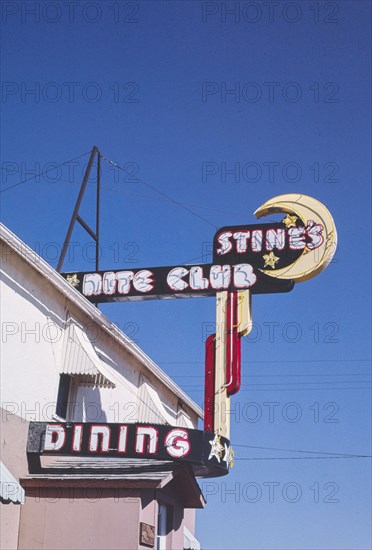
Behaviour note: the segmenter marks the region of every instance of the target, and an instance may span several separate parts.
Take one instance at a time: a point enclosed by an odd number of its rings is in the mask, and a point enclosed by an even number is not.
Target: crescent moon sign
[[[296,216],[301,219],[304,225],[307,226],[309,222],[322,227],[322,234],[323,239],[321,243],[317,248],[311,249],[306,247],[301,255],[297,260],[287,267],[272,271],[261,269],[262,272],[271,277],[283,279],[291,279],[297,282],[302,282],[310,279],[325,269],[332,259],[335,253],[337,244],[337,234],[335,225],[332,216],[326,207],[314,198],[305,195],[297,194],[286,194],[272,198],[259,207],[254,213],[257,218],[274,213],[283,213]]]

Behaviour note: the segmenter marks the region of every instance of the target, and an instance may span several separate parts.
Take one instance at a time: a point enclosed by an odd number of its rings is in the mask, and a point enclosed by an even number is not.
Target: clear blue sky
[[[2,194],[2,221],[55,267],[88,156],[37,179],[18,184],[38,172],[88,152],[95,143],[104,155],[135,173],[141,182],[104,164],[102,182],[102,269],[175,264],[194,259],[198,263],[212,241],[216,226],[253,223],[253,211],[271,196],[291,192],[305,193],[322,201],[333,214],[339,233],[339,249],[330,267],[312,281],[297,285],[290,294],[258,296],[253,300],[254,330],[243,343],[243,389],[233,398],[232,441],[236,451],[236,464],[227,478],[201,482],[209,504],[198,516],[197,532],[204,549],[370,549],[371,496],[370,459],[337,456],[341,454],[371,455],[370,286],[370,89],[371,5],[369,1],[337,2],[78,2],[74,8],[63,2],[3,2],[2,75],[2,190],[15,186]],[[203,400],[204,341],[216,314],[214,298],[106,305],[102,309],[201,405]],[[64,269],[93,269],[87,237],[78,229],[74,234],[75,253]],[[94,189],[92,183],[82,211],[93,221]],[[142,182],[148,183],[191,209],[194,214],[163,198]],[[40,13],[29,13],[34,4]]]

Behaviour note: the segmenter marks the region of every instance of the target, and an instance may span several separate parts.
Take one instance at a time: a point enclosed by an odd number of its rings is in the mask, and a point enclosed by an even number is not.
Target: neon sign
[[[213,263],[200,265],[182,265],[113,271],[80,272],[62,274],[71,285],[75,287],[91,302],[128,301],[154,299],[216,296],[216,333],[207,338],[206,347],[205,394],[205,430],[229,439],[230,435],[229,405],[231,396],[239,391],[241,380],[241,337],[249,333],[252,326],[251,295],[291,291],[295,284],[310,279],[326,268],[335,253],[337,242],[337,233],[331,214],[324,205],[315,199],[301,194],[287,194],[272,198],[259,207],[255,213],[257,219],[270,214],[285,213],[281,222],[223,227],[217,231],[213,240]]]
[[[79,423],[59,423],[31,422],[29,427],[27,449],[31,471],[44,471],[39,457],[43,456],[96,457],[151,459],[156,460],[189,463],[196,475],[206,477],[225,475],[233,463],[233,454],[228,440],[205,431],[161,424]]]

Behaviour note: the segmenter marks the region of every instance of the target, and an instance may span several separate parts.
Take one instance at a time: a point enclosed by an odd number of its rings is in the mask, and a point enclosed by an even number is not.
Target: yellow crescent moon
[[[274,278],[291,279],[297,282],[302,282],[310,279],[325,269],[332,259],[335,253],[337,244],[337,234],[335,225],[332,216],[326,207],[314,198],[305,195],[297,194],[286,194],[272,198],[259,207],[254,213],[257,218],[274,213],[282,213],[291,214],[299,217],[305,225],[311,220],[323,227],[322,235],[324,240],[319,247],[312,250],[306,247],[300,257],[290,265],[275,271],[261,270],[264,273]]]

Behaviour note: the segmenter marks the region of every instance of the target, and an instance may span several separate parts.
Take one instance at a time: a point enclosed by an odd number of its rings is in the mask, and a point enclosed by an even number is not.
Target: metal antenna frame
[[[60,273],[62,269],[64,261],[76,221],[77,221],[96,243],[95,258],[95,268],[97,272],[99,269],[99,253],[100,213],[100,209],[101,165],[101,153],[95,145],[91,152],[88,163],[74,209],[69,225],[58,262],[56,270]],[[91,170],[93,165],[94,159],[97,154],[97,169],[96,208],[96,227],[94,232],[85,221],[80,217],[79,212],[81,204],[86,188]]]

